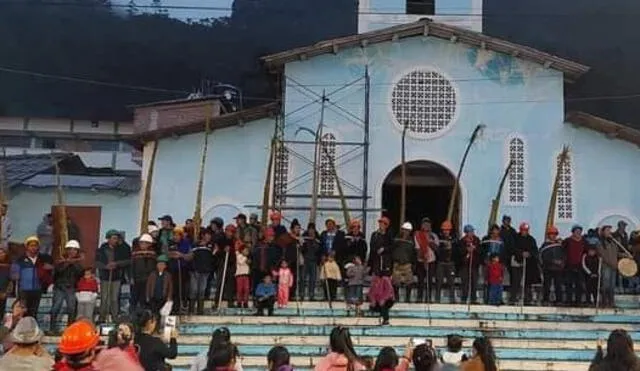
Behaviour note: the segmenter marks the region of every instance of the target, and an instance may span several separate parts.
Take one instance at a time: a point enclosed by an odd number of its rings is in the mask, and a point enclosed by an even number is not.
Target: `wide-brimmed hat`
[[[32,317],[25,317],[20,319],[13,331],[11,332],[10,337],[11,342],[18,344],[32,344],[40,342],[44,335],[43,331],[39,327],[36,320]]]

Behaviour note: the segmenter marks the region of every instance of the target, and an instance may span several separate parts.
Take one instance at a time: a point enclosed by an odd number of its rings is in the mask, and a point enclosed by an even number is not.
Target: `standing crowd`
[[[95,267],[83,266],[84,255],[78,240],[69,240],[56,262],[51,257],[51,246],[44,248],[38,235],[24,240],[25,255],[11,262],[5,246],[0,246],[0,310],[4,310],[7,298],[15,293],[25,304],[29,316],[36,316],[42,293],[53,286],[50,333],[57,333],[57,320],[65,307],[70,321],[79,316],[93,320],[98,294],[101,299],[97,322],[102,323],[116,319],[123,308],[120,301],[122,284],[130,286],[129,312],[147,308],[157,315],[161,312],[176,314],[205,314],[205,301],[211,300],[213,309],[219,306],[246,308],[252,303],[258,314],[273,314],[274,308],[286,308],[291,300],[337,300],[337,289],[343,287],[345,300],[359,316],[364,299],[363,286],[370,286],[368,300],[387,323],[389,308],[397,301],[434,303],[442,302],[443,291],[448,294],[448,302],[503,304],[503,288],[508,285],[507,303],[579,306],[599,304],[603,307],[614,307],[614,289],[619,279],[618,259],[626,256],[624,246],[628,247],[634,259],[640,260],[640,234],[633,231],[629,237],[624,221],[619,222],[616,231],[610,225],[586,231],[579,225],[572,226],[569,237],[560,238],[558,228],[550,226],[541,244],[530,234],[529,225],[523,221],[515,231],[510,217],[505,215],[500,226],[494,224],[482,239],[471,224],[464,226],[462,236],[457,236],[450,221],[442,222],[437,235],[429,218],[424,218],[417,230],[408,222],[401,225],[398,234],[392,232],[390,220],[384,216],[378,220],[378,227],[367,240],[358,221],[353,219],[343,231],[332,218],[326,219],[321,232],[311,222],[304,231],[296,218],[285,228],[280,212],[272,211],[268,225],[261,225],[256,214],[235,216],[234,223],[225,225],[221,218],[216,217],[195,236],[196,228],[191,219],[179,228],[170,215],[161,216],[158,223],[150,220],[147,232],[127,243],[120,232],[110,229],[96,253]],[[619,280],[633,290],[640,289],[640,279],[636,276]],[[540,282],[543,288],[535,301],[532,287]]]

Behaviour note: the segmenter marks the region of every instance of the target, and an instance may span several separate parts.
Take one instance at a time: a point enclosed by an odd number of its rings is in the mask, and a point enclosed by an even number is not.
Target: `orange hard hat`
[[[60,353],[70,355],[81,354],[90,350],[96,347],[100,340],[100,337],[98,332],[94,325],[85,320],[81,320],[72,324],[65,329],[60,339],[59,348]]]
[[[557,235],[559,232],[557,228],[558,227],[553,226],[549,226],[547,229],[547,234],[553,234]]]
[[[441,228],[443,230],[448,230],[448,231],[452,230],[452,223],[450,221],[446,220],[443,223],[442,221]]]

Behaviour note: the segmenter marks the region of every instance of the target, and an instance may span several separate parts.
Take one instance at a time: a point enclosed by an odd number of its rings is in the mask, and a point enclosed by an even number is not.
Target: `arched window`
[[[289,165],[289,151],[282,143],[276,148],[274,170],[274,189],[275,205],[286,205],[286,194],[288,185]]]
[[[322,195],[335,195],[335,181],[332,169],[332,165],[335,166],[336,152],[336,137],[331,133],[327,133],[322,136],[320,146],[320,166],[319,193]]]
[[[574,178],[571,158],[570,157],[563,163],[559,173],[559,182],[557,191],[556,210],[556,219],[560,221],[573,221],[574,217],[574,204],[573,181]]]
[[[526,203],[527,197],[526,171],[527,159],[526,146],[524,140],[520,137],[512,137],[508,143],[508,160],[513,163],[508,176],[508,191],[507,203],[511,205],[522,205]]]

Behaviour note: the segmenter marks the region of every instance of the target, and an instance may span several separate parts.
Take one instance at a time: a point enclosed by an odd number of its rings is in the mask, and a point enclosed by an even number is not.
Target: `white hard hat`
[[[149,225],[148,228],[148,233],[152,233],[157,231],[160,229],[157,226],[153,225]]]
[[[412,231],[413,227],[412,229],[412,224],[409,222],[405,222],[402,226],[401,228],[405,230]]]
[[[70,240],[66,243],[65,248],[70,249],[80,249],[80,245],[78,241],[76,240]]]
[[[147,233],[143,234],[142,234],[139,239],[139,242],[142,242],[153,243],[154,241],[151,235]]]

